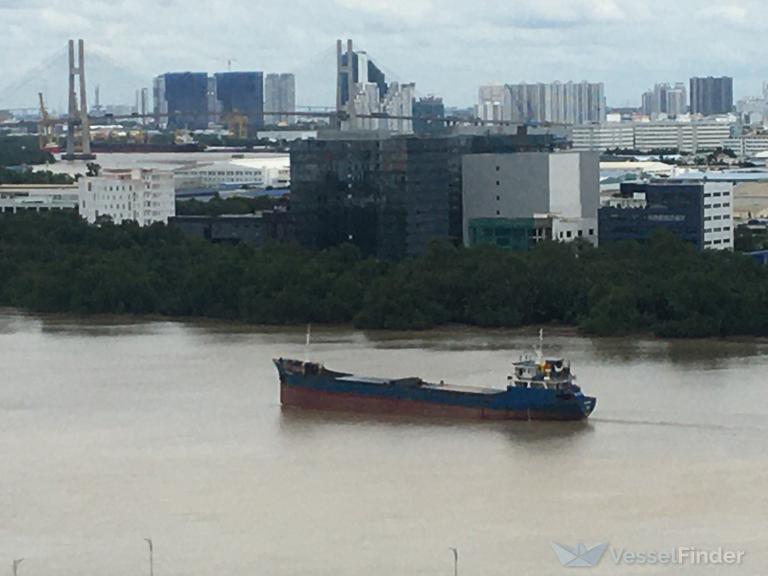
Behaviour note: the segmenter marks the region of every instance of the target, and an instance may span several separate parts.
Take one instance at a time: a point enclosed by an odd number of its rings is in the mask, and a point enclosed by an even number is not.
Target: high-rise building
[[[662,114],[666,115],[667,111],[667,92],[670,88],[669,83],[657,83],[654,88],[644,93],[642,99],[642,114],[655,118]]]
[[[512,119],[511,114],[511,104],[509,87],[505,85],[484,85],[479,87],[478,92],[478,103],[476,107],[476,117],[485,121],[509,121]]]
[[[182,72],[184,73],[167,73],[155,78],[154,83],[154,93],[155,113],[160,124],[172,129],[206,129],[210,120],[209,81],[206,73]]]
[[[346,117],[341,126],[342,130],[386,131],[401,134],[409,134],[413,132],[413,124],[410,119],[413,115],[413,101],[415,90],[415,83],[387,83],[385,75],[376,65],[366,52],[354,51],[352,41],[348,39],[346,52],[343,52],[342,40],[337,40],[337,111]]]
[[[606,107],[603,83],[583,82],[553,82],[555,83],[513,84],[505,86],[506,95],[502,105],[502,119],[520,123],[549,123],[574,125],[604,122],[606,117]]]
[[[669,117],[675,117],[683,115],[687,112],[688,106],[688,96],[685,84],[677,82],[674,87],[667,90],[666,99],[666,112]]]
[[[246,117],[249,130],[254,130],[264,126],[264,92],[263,73],[255,70],[250,72],[228,72],[215,74],[215,98],[222,122],[233,115],[239,114]]]
[[[652,90],[645,92],[642,97],[642,113],[655,119],[661,116],[676,117],[686,113],[687,105],[687,91],[684,83],[676,83],[673,88],[669,83],[657,83]]]
[[[279,112],[290,113],[296,111],[296,100],[295,75],[285,73],[281,74],[271,73],[266,76],[265,85],[265,112]],[[272,125],[281,124],[286,124],[288,125],[296,123],[296,117],[289,114],[268,114],[265,118],[265,122]]]
[[[691,103],[690,110],[692,114],[698,114],[706,116],[731,113],[733,109],[733,79],[730,77],[694,77],[690,79],[690,97]]]
[[[291,211],[294,216],[297,238],[304,245],[320,249],[348,242],[355,244],[364,254],[389,259],[397,259],[424,253],[430,241],[437,239],[460,243],[462,239],[462,156],[471,153],[512,152],[549,150],[554,143],[550,136],[437,136],[430,138],[399,136],[388,138],[317,140],[297,142],[291,146]]]

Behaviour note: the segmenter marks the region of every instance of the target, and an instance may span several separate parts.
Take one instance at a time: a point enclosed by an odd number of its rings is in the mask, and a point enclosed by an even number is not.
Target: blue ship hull
[[[543,388],[526,388],[511,386],[505,390],[467,387],[428,383],[417,378],[393,379],[370,378],[328,370],[317,364],[280,359],[275,361],[280,379],[282,404],[313,409],[381,413],[395,413],[498,420],[583,420],[591,414],[596,405],[596,399],[585,395],[576,387],[568,391]]]

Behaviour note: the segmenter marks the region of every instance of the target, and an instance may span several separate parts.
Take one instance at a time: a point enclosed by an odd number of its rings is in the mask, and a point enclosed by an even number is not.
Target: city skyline
[[[0,37],[0,67],[3,71],[0,92],[40,64],[71,37],[83,37],[90,47],[147,80],[164,72],[193,70],[226,71],[231,60],[233,69],[294,72],[297,76],[297,104],[332,105],[334,101],[334,45],[336,37],[351,36],[361,49],[375,55],[393,81],[416,81],[419,97],[432,93],[442,96],[448,106],[472,106],[479,85],[497,83],[579,81],[604,82],[609,106],[639,105],[641,91],[667,78],[685,80],[694,76],[734,76],[735,99],[758,94],[765,74],[752,64],[762,58],[756,43],[748,42],[768,8],[752,1],[736,1],[723,6],[701,8],[689,1],[689,9],[669,14],[657,9],[664,5],[654,0],[641,6],[622,0],[592,0],[501,3],[481,0],[468,7],[459,2],[437,3],[432,0],[328,0],[295,2],[260,7],[258,11],[242,0],[228,0],[213,11],[195,10],[173,1],[151,6],[143,0],[131,3],[90,2],[87,7],[74,7],[60,0],[44,3],[35,0],[20,5],[0,1],[0,15],[11,33]],[[249,33],[255,24],[281,34],[266,35]],[[110,78],[98,79],[108,99]],[[142,29],[142,42],[136,42],[136,28]]]

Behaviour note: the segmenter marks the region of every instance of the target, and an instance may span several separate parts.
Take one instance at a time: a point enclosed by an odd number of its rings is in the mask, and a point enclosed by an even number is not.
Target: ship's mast
[[[539,335],[539,345],[537,351],[537,359],[539,364],[542,364],[544,359],[543,348],[544,334],[544,330],[540,328]]]
[[[309,363],[309,356],[311,337],[311,324],[308,324],[307,327],[305,347],[305,360],[304,358],[305,363]]]

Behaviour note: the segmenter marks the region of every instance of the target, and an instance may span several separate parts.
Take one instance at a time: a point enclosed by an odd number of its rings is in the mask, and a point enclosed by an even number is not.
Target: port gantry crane
[[[54,153],[60,151],[60,149],[55,131],[55,127],[60,121],[51,119],[45,106],[44,96],[42,92],[38,93],[40,113],[40,119],[38,123],[38,137],[40,150],[48,151]]]

